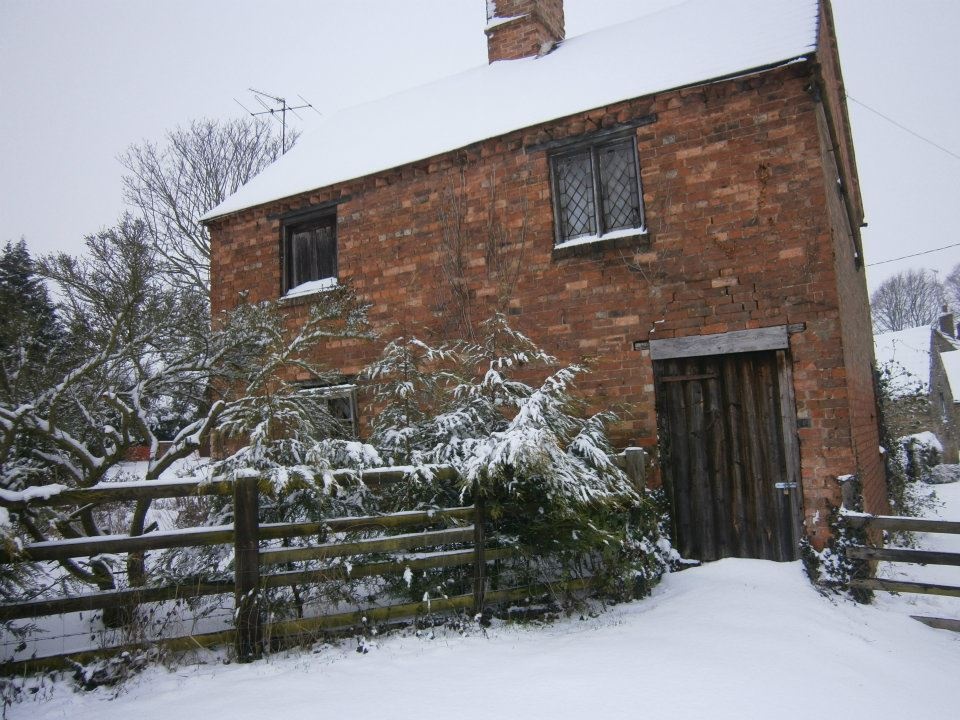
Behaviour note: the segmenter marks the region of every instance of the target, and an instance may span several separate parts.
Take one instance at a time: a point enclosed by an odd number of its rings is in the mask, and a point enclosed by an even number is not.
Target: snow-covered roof
[[[928,386],[930,371],[930,358],[931,328],[925,325],[903,330],[879,334],[874,337],[876,359],[879,367],[890,371],[890,389],[895,394],[911,393],[919,388],[925,392]]]
[[[941,352],[940,356],[955,404],[960,402],[960,350],[945,352]]]
[[[620,101],[755,70],[804,57],[816,50],[818,0],[690,0],[632,21],[565,40],[556,50],[542,57],[497,62],[359,106],[334,112],[320,119],[289,152],[203,217],[207,220],[239,210],[410,163],[523,128]]]

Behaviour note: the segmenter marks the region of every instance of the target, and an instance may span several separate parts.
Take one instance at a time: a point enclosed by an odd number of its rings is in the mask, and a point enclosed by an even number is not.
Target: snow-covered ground
[[[225,665],[212,655],[206,665],[151,669],[119,689],[77,693],[64,682],[46,687],[34,698],[10,707],[11,718],[97,720],[185,717],[230,717],[236,719],[340,717],[404,719],[453,714],[460,718],[681,718],[806,718],[818,714],[854,718],[953,717],[957,709],[956,681],[960,670],[960,635],[927,627],[907,617],[919,613],[960,617],[960,607],[950,599],[879,596],[875,607],[820,596],[809,584],[799,564],[729,559],[668,576],[649,599],[612,608],[596,617],[572,617],[547,626],[494,625],[490,630],[403,632],[364,641],[369,652],[357,653],[357,640],[279,655],[251,665]],[[947,505],[940,515],[960,517],[960,484],[935,488]],[[916,567],[908,575],[958,583],[960,570]],[[923,536],[925,546],[960,549],[960,538]],[[885,567],[885,574],[904,572]]]

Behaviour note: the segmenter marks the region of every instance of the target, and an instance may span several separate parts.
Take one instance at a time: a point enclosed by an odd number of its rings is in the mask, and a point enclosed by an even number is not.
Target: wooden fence
[[[0,603],[0,622],[82,611],[132,608],[141,604],[233,593],[234,599],[234,629],[163,640],[159,642],[172,651],[233,643],[239,661],[250,661],[261,656],[267,636],[277,642],[327,630],[388,621],[426,614],[468,609],[479,612],[486,606],[523,598],[531,593],[529,586],[488,591],[486,565],[516,554],[511,548],[488,548],[484,531],[487,520],[482,500],[474,505],[366,516],[329,518],[319,522],[260,523],[260,481],[256,477],[208,482],[187,480],[105,484],[22,500],[0,496],[0,506],[20,511],[29,506],[92,506],[115,502],[221,495],[234,498],[234,524],[135,535],[107,535],[26,544],[14,557],[0,549],[0,563],[58,561],[110,553],[141,553],[151,550],[233,544],[234,550],[234,578],[228,580],[120,589],[16,603]],[[353,611],[265,623],[261,597],[266,589],[307,585],[460,566],[471,567],[473,592],[416,602],[387,605]],[[314,537],[371,530],[412,532],[327,542],[316,542],[297,547],[261,547],[261,541]],[[392,556],[387,560],[344,563],[316,569],[273,570],[275,566],[297,562],[400,553],[422,551],[413,556]],[[630,449],[613,458],[637,486],[643,485],[644,451]],[[362,482],[372,487],[402,480],[408,476],[404,469],[387,468],[362,471]],[[21,661],[0,667],[4,675],[24,668],[62,665],[66,656],[52,656],[28,662]],[[459,476],[452,466],[431,467],[435,480],[454,480]],[[81,661],[96,654],[126,650],[137,646],[116,646],[86,653],[70,653],[70,657]],[[338,471],[333,474],[345,479],[353,473]],[[425,554],[423,550],[446,548]]]
[[[960,522],[896,516],[844,515],[842,520],[848,527],[875,531],[939,533],[960,535]],[[847,549],[847,555],[852,558],[874,562],[883,561],[899,563],[930,564],[960,566],[960,553],[918,549],[870,546],[852,546]],[[851,587],[868,590],[901,593],[913,593],[960,597],[960,585],[948,585],[870,577],[855,579],[850,582]],[[960,620],[914,615],[913,618],[932,627],[960,632]]]

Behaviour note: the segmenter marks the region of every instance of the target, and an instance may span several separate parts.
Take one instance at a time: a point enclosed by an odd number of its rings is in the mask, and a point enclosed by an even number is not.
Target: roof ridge
[[[287,197],[378,173],[537,125],[620,102],[754,72],[803,58],[816,51],[816,19],[819,0],[687,0],[632,19],[567,38],[556,51],[542,56],[482,65],[328,113],[286,154],[204,216],[204,221]]]

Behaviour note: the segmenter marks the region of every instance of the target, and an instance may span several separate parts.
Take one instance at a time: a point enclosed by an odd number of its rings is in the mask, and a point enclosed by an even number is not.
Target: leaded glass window
[[[593,183],[593,170],[589,152],[556,158],[554,167],[557,186],[557,193],[562,237],[568,238],[597,234],[595,198]]]
[[[633,229],[642,230],[644,226],[636,151],[633,137],[620,138],[578,146],[574,149],[559,152],[551,157],[557,236],[557,243],[594,236],[601,237],[616,230]]]

